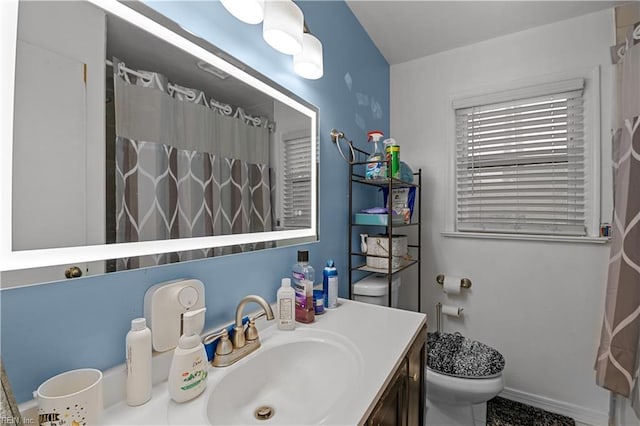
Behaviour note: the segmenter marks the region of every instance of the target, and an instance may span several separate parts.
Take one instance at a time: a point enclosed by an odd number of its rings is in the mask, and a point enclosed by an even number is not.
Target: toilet
[[[487,401],[498,395],[504,388],[504,381],[501,370],[504,366],[504,360],[498,352],[479,342],[472,343],[491,349],[502,359],[502,365],[497,372],[480,376],[460,375],[440,372],[426,364],[425,369],[426,391],[426,408],[425,423],[430,426],[473,426],[486,424],[486,405]],[[459,334],[459,338],[464,339]]]
[[[425,365],[426,401],[425,424],[429,426],[478,426],[486,424],[486,405],[487,401],[498,395],[504,388],[504,380],[502,374],[502,369],[494,374],[487,374],[480,377],[475,377],[469,374],[459,375],[442,372]],[[388,306],[388,281],[386,275],[373,274],[353,284],[352,289],[353,299],[362,302],[384,306]],[[400,277],[394,276],[392,283],[391,306],[397,307],[399,289],[401,284]],[[473,342],[465,338],[465,342],[471,342],[475,344],[474,348],[487,348],[495,351],[502,360],[502,368],[504,364],[504,360],[498,352],[479,342]],[[457,338],[464,339],[461,335],[455,334]]]
[[[352,285],[353,300],[373,304],[384,306],[389,306],[388,301],[388,280],[386,275],[380,274],[374,274],[368,276]],[[397,307],[399,289],[401,285],[401,279],[399,275],[394,275],[392,282],[391,307]]]
[[[465,378],[446,375],[431,369],[425,366],[427,395],[426,404],[426,424],[430,426],[448,426],[452,425],[465,426],[482,425],[486,424],[486,402],[499,394],[504,389],[504,380],[501,373],[494,376],[481,378]]]

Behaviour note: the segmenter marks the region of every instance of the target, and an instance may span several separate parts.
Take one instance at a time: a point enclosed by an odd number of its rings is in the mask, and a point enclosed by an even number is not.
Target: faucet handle
[[[207,355],[208,361],[213,363],[218,355],[227,355],[233,351],[233,346],[229,338],[229,331],[225,328],[206,336],[202,339]]]
[[[248,325],[245,331],[245,337],[246,341],[253,341],[258,339],[258,331],[255,325],[255,321],[260,318],[266,316],[266,311],[261,311],[260,313],[249,319]]]
[[[207,346],[213,343],[218,340],[215,350],[215,354],[222,355],[230,353],[234,349],[229,338],[229,333],[227,329],[224,328],[216,332],[208,335],[203,338],[203,345]]]
[[[220,341],[219,341],[215,351],[216,355],[227,355],[233,351],[233,346],[231,341],[229,338],[228,333],[225,328],[220,337]]]
[[[202,338],[202,342],[205,346],[210,344],[222,337],[225,333],[225,331],[228,336],[228,332],[225,328],[221,329],[216,332],[209,334]]]
[[[245,332],[245,339],[248,341],[253,341],[258,339],[258,331],[256,327],[255,326],[255,320],[251,319]]]

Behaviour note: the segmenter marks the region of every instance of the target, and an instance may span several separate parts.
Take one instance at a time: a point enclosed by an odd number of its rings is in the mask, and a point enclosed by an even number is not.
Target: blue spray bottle
[[[323,270],[323,282],[324,304],[326,308],[335,308],[339,305],[337,304],[338,290],[338,277],[337,270],[335,266],[334,261],[330,259],[328,260],[324,269]]]
[[[365,179],[377,179],[386,178],[386,160],[384,151],[380,149],[379,143],[381,138],[383,137],[383,132],[376,130],[368,132],[368,142],[374,144],[374,149],[371,155],[367,159],[365,174]]]

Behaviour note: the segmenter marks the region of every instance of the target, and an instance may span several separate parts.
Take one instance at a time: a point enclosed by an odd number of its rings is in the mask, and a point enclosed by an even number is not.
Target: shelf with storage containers
[[[422,171],[413,172],[413,181],[391,178],[367,179],[360,169],[365,169],[369,161],[354,162],[350,163],[349,187],[349,298],[354,300],[353,284],[370,275],[383,275],[388,286],[387,305],[392,306],[394,280],[399,273],[409,268],[417,267],[417,284],[418,310],[421,311],[421,292],[420,288],[421,274],[421,211],[420,207]],[[377,214],[362,213],[357,206],[355,186],[365,186],[377,189],[381,192],[387,191],[385,205],[388,209],[387,213]],[[407,224],[403,215],[394,215],[392,207],[394,203],[393,197],[407,189],[406,193],[410,192],[413,187],[413,208]],[[376,194],[375,199],[378,206],[383,206],[383,194]],[[354,147],[358,155],[364,156],[368,154]],[[367,233],[366,240],[359,236]],[[367,246],[364,252],[362,243]],[[383,230],[374,235],[370,233]],[[400,232],[408,234],[399,236]],[[389,165],[387,160],[387,170]]]

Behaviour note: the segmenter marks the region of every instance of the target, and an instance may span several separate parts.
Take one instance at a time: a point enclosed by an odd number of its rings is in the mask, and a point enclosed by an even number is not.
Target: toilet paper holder
[[[462,278],[460,281],[460,287],[464,289],[470,289],[472,284],[470,279],[466,278]],[[436,282],[441,285],[444,285],[445,274],[438,274],[436,277]]]
[[[442,324],[443,306],[445,306],[441,303],[439,301],[436,305],[436,329],[438,334],[442,334]],[[458,307],[458,315],[454,315],[457,316],[461,315],[464,309],[465,308]]]

